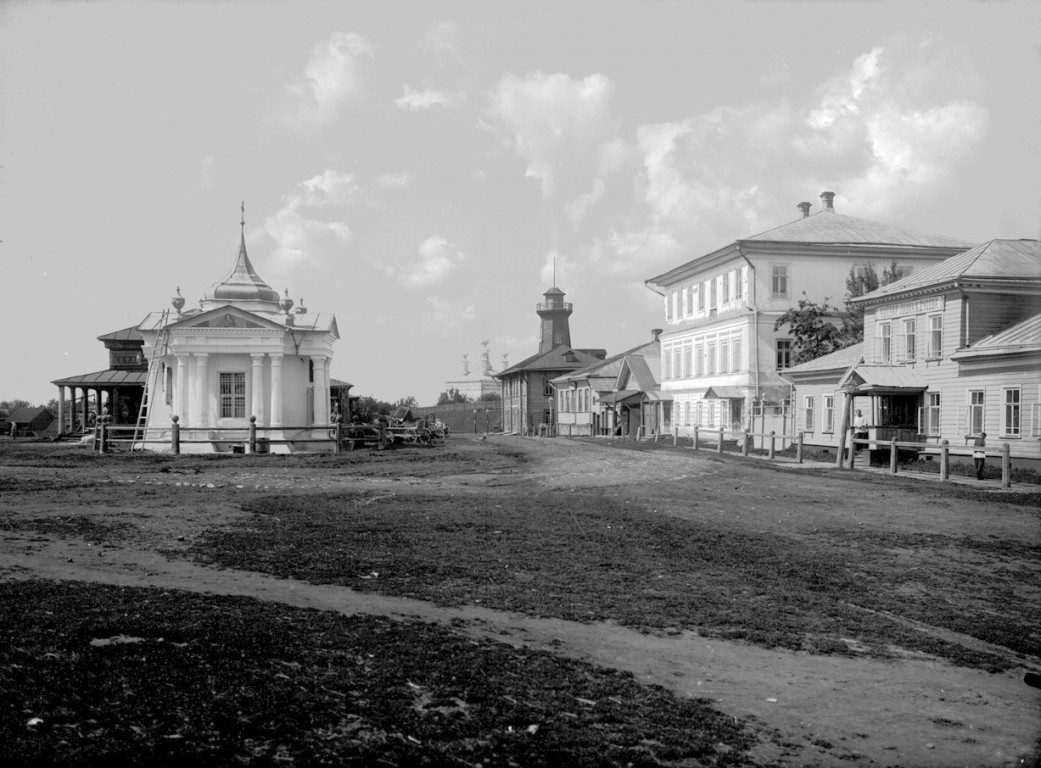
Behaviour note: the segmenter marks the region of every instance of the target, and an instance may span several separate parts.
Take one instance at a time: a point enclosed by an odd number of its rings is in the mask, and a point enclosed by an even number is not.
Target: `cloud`
[[[350,204],[357,198],[359,188],[352,175],[329,169],[319,175],[301,182],[290,192],[282,197],[282,206],[264,221],[264,229],[275,242],[274,258],[285,265],[293,265],[317,256],[317,251],[331,243],[340,247],[353,239],[352,231],[345,222],[330,219],[329,214]]]
[[[391,190],[407,188],[411,183],[413,179],[412,174],[405,172],[390,173],[379,175],[374,179],[374,183],[378,188]]]
[[[458,95],[454,95],[447,92],[430,89],[426,89],[421,91],[412,89],[407,83],[404,87],[404,95],[395,101],[395,105],[402,109],[413,111],[422,111],[438,106],[449,108],[455,106],[463,98]]]
[[[578,81],[563,74],[546,74],[538,72],[522,77],[507,74],[490,94],[489,119],[506,134],[505,143],[527,164],[526,175],[539,180],[544,199],[560,197],[570,200],[592,188],[592,178],[603,169],[598,167],[602,154],[611,154],[604,146],[617,148],[617,120],[611,116],[609,105],[615,86],[605,75],[595,74]]]
[[[796,218],[795,204],[828,189],[836,191],[843,206],[839,212],[867,218],[898,219],[906,206],[948,183],[959,166],[982,140],[989,120],[985,109],[973,99],[974,79],[947,62],[939,62],[935,48],[927,44],[910,46],[896,42],[888,47],[879,46],[856,58],[848,69],[825,80],[800,103],[785,101],[722,108],[670,122],[642,125],[636,130],[634,196],[630,209],[577,255],[608,274],[628,275],[665,266],[672,260],[693,258],[712,249]],[[573,216],[585,215],[586,197],[572,203]],[[594,185],[589,200],[599,192]]]
[[[473,320],[476,315],[476,309],[471,305],[454,304],[436,296],[426,297],[426,305],[422,313],[424,328],[428,333],[453,329]]]
[[[399,265],[384,262],[375,266],[394,277],[406,288],[424,288],[442,283],[466,258],[464,253],[454,244],[441,236],[430,236],[418,244],[414,256],[404,264]]]
[[[295,128],[309,132],[328,124],[337,117],[345,106],[359,101],[364,97],[365,87],[359,64],[363,59],[374,57],[375,47],[358,34],[336,31],[329,39],[316,44],[301,76],[286,87],[292,103],[284,118],[285,122]]]

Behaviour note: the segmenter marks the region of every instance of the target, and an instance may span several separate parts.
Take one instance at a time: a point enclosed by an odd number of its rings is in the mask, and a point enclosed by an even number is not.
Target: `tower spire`
[[[242,237],[244,240],[244,227],[245,223],[244,216],[244,201],[242,201],[241,206],[241,221],[240,221]]]

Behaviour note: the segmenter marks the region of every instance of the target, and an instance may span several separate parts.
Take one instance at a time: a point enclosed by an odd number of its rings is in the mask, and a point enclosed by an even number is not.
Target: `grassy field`
[[[568,766],[749,765],[742,754],[752,739],[739,724],[698,701],[681,700],[659,688],[636,684],[630,675],[487,641],[475,641],[430,623],[402,623],[379,617],[344,617],[241,599],[206,597],[181,592],[32,582],[0,584],[4,618],[0,631],[0,752],[4,765],[351,765]]]
[[[966,711],[1007,718],[1006,710],[954,710],[941,692],[921,727],[951,734],[930,760],[938,735],[893,737],[887,718],[796,734],[806,712],[827,719],[829,706],[797,710],[783,732],[760,720],[721,713],[715,703],[638,681],[629,673],[550,652],[494,639],[515,627],[492,612],[630,632],[638,637],[705,639],[774,651],[781,664],[802,656],[858,662],[951,664],[972,672],[1041,668],[1041,522],[1037,494],[1011,494],[830,470],[785,471],[753,460],[684,453],[665,445],[513,441],[323,456],[97,456],[65,447],[17,445],[0,450],[0,762],[6,764],[235,765],[702,765],[801,764],[814,749],[820,766],[859,759],[897,765],[945,765],[968,749],[985,766],[996,721],[974,726]],[[292,583],[291,592],[325,584],[366,595],[487,611],[435,623],[385,615],[343,615],[280,604],[271,583]],[[233,573],[235,588],[267,599],[202,594]],[[503,631],[475,634],[467,623],[504,621]],[[1027,760],[1029,748],[1005,736],[1000,746]],[[855,705],[847,702],[833,716],[846,723]],[[694,667],[692,686],[715,674]],[[847,674],[835,666],[835,686]]]

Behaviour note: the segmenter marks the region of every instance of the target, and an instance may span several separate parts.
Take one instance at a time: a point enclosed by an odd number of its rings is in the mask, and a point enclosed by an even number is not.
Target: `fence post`
[[[722,425],[720,425],[717,446],[717,453],[722,454],[723,450],[723,446],[724,430]]]
[[[1011,472],[1010,449],[1010,444],[1006,442],[1002,444],[1002,474],[1001,485],[1002,489],[1009,489],[1011,484]]]
[[[855,465],[855,460],[858,449],[857,439],[854,432],[849,438],[849,442],[848,469],[854,469]],[[869,461],[869,467],[870,465],[870,459]]]
[[[171,440],[171,444],[172,452],[176,455],[180,455],[180,434],[179,415],[172,415]]]
[[[940,443],[940,481],[949,481],[949,440],[943,439]]]
[[[342,424],[338,422],[334,424],[333,435],[334,439],[333,454],[339,454],[341,450],[342,428]]]
[[[770,431],[770,439],[768,457],[772,461],[775,457],[775,431]]]
[[[256,416],[254,415],[250,416],[249,438],[249,454],[255,454],[257,446],[256,427]]]
[[[741,455],[747,457],[749,454],[749,444],[750,436],[747,430],[745,430],[741,433],[742,437]]]
[[[798,464],[803,464],[804,433],[800,431],[797,435],[797,446],[796,459]]]
[[[678,444],[679,428],[678,426],[673,428],[673,447],[676,447]]]
[[[104,454],[108,452],[107,440],[108,439],[104,416],[97,421],[98,437],[98,448],[100,453]]]
[[[898,453],[897,448],[897,442],[894,438],[890,443],[890,473],[894,475],[897,474],[897,457]]]
[[[693,442],[692,449],[696,451],[699,447],[699,426],[694,424],[693,438]]]

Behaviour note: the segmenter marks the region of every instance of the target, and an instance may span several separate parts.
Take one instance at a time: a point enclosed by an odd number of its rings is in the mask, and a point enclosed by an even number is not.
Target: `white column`
[[[198,425],[202,427],[212,427],[209,379],[208,368],[208,353],[196,353],[196,376],[198,391]]]
[[[65,386],[58,386],[58,409],[59,435],[65,431],[64,405],[65,393]]]
[[[327,365],[327,358],[320,356],[312,357],[314,375],[313,388],[313,424],[318,425],[325,425],[329,423],[329,389]]]
[[[281,426],[283,418],[282,397],[282,368],[283,356],[281,353],[271,354],[271,398],[270,421],[270,426]]]
[[[181,426],[186,428],[189,424],[189,395],[188,370],[189,358],[187,354],[176,354],[176,382],[174,394],[174,413],[178,415]]]
[[[256,422],[258,427],[264,425],[264,395],[263,378],[265,353],[251,353],[252,365],[252,374],[251,401],[252,415],[256,417]]]

